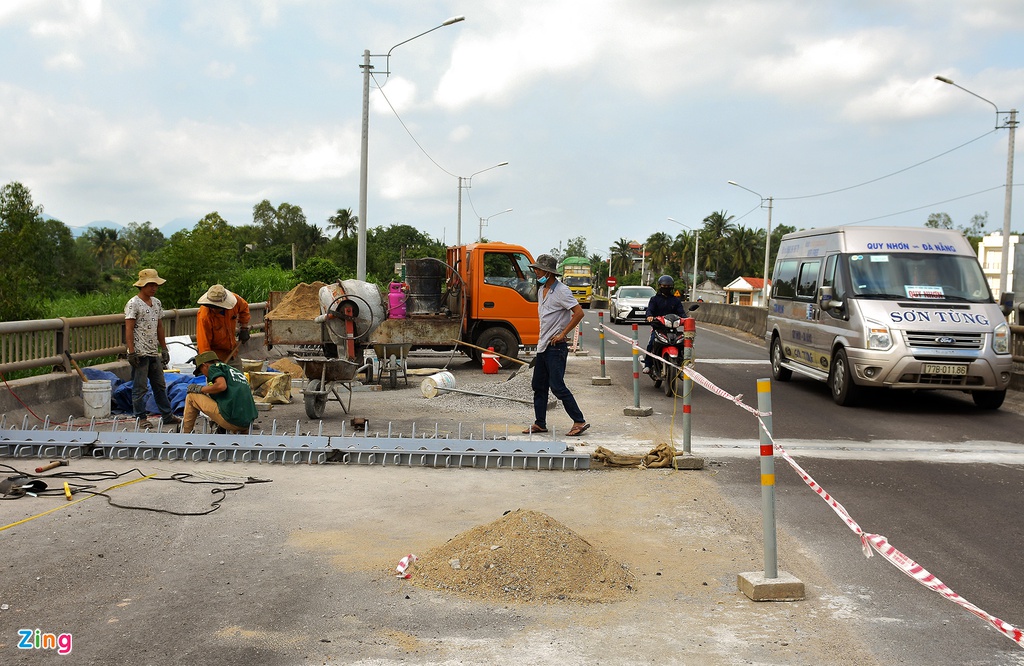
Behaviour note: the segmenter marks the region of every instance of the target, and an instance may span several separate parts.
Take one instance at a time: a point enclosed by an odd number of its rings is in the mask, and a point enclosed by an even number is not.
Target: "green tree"
[[[944,213],[934,213],[929,215],[924,227],[942,229],[953,229],[953,223],[951,218],[948,214],[943,212]]]
[[[339,236],[343,239],[347,239],[350,233],[354,234],[358,229],[358,216],[353,216],[351,208],[346,209],[338,209],[335,215],[329,217],[327,221],[329,229],[337,229],[334,237],[336,240]]]
[[[343,275],[342,269],[328,259],[320,257],[315,257],[307,260],[297,267],[293,272],[295,279],[299,282],[310,284],[317,281],[330,284],[342,279],[354,278],[354,273],[347,275]]]
[[[565,256],[578,257],[587,257],[588,255],[586,238],[583,236],[579,236],[569,239],[566,248],[566,252]]]
[[[301,208],[286,202],[280,204],[276,209],[268,200],[264,200],[253,207],[253,221],[256,228],[256,238],[254,244],[265,260],[272,260],[284,268],[292,268],[293,244],[297,263],[316,255],[317,250],[323,246],[325,240],[322,231],[317,227],[308,223]]]
[[[27,187],[15,181],[0,188],[0,320],[8,321],[38,318],[42,315],[40,299],[57,293],[76,277],[75,256],[75,244],[69,229],[59,220],[43,218],[43,207],[35,204]]]
[[[628,239],[624,238],[619,238],[609,249],[611,260],[611,270],[613,275],[618,276],[624,276],[632,271],[633,259],[633,253]]]
[[[156,268],[167,281],[160,289],[158,296],[166,308],[195,307],[196,300],[207,290],[210,284],[221,283],[230,288],[230,278],[238,266],[237,253],[234,243],[234,231],[216,211],[208,214],[190,230],[183,230],[175,233],[164,247],[153,255],[154,264],[146,267]]]
[[[91,245],[93,254],[100,264],[101,269],[109,270],[113,269],[117,253],[117,249],[119,242],[119,231],[115,229],[106,227],[94,227],[87,229],[84,235]]]
[[[713,266],[715,270],[716,280],[720,280],[719,274],[723,265],[729,265],[729,254],[727,237],[735,230],[735,226],[732,222],[734,216],[730,216],[724,211],[716,211],[704,218],[701,236],[701,254],[707,259],[702,263],[706,266]]]
[[[655,232],[649,236],[645,244],[645,248],[648,254],[648,259],[653,273],[663,273],[667,270],[667,266],[671,255],[672,243],[672,239],[666,232]]]
[[[761,232],[760,240],[756,232],[746,227],[736,227],[726,239],[726,251],[730,259],[726,273],[721,278],[720,284],[725,284],[740,276],[759,276],[763,274],[764,243],[765,233]]]
[[[132,222],[121,232],[120,237],[123,243],[141,257],[159,249],[167,242],[163,233],[148,221],[143,223]]]

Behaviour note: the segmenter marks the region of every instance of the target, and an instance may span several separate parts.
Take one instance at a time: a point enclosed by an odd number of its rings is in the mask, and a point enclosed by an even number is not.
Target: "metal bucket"
[[[455,378],[452,372],[444,371],[429,376],[421,382],[421,393],[426,398],[431,398],[436,396],[440,393],[445,393],[444,388],[455,388]]]
[[[82,393],[85,418],[104,418],[110,416],[111,408],[112,389],[110,380],[91,380],[82,383]]]
[[[425,314],[439,314],[442,310],[442,288],[446,273],[446,266],[437,260],[429,259],[410,259],[406,261],[406,282],[408,286],[408,297],[406,303],[406,315]]]

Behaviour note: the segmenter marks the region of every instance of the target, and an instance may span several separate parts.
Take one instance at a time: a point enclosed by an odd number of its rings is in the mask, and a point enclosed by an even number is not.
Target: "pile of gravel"
[[[522,372],[509,381],[507,377],[497,377],[488,381],[455,384],[454,389],[501,397],[487,397],[458,392],[449,392],[439,391],[437,396],[430,398],[432,408],[444,413],[472,413],[487,409],[498,408],[506,411],[510,417],[532,417],[533,411],[532,405],[533,395],[530,372]],[[528,401],[520,402],[503,398],[511,398]]]
[[[635,588],[635,577],[624,565],[614,560],[567,527],[544,513],[517,509],[488,524],[477,527],[456,536],[446,543],[423,554],[411,570],[411,581],[418,586],[482,600],[501,602],[559,602],[601,603],[622,600]]]

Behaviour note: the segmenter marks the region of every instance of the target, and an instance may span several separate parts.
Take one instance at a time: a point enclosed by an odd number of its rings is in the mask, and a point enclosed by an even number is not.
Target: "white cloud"
[[[73,70],[81,69],[83,65],[81,58],[76,53],[68,52],[62,52],[49,57],[45,60],[45,65],[48,69]]]
[[[236,71],[236,65],[233,63],[228,63],[216,61],[212,61],[206,65],[206,73],[210,78],[217,79],[227,79],[232,77]]]

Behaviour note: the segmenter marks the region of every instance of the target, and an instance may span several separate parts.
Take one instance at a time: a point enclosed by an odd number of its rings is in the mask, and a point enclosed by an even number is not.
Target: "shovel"
[[[499,353],[486,348],[484,348],[465,342],[459,340],[451,339],[450,341],[456,344],[470,347],[484,352],[493,354],[501,358],[512,361],[521,365],[504,381],[510,381],[520,372],[525,369],[534,367],[536,363],[536,357],[527,362],[508,356]]]

